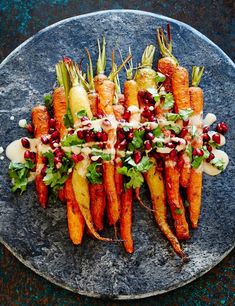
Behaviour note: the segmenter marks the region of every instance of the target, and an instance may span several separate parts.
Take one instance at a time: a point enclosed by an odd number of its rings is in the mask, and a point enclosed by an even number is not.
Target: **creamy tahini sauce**
[[[26,150],[29,150],[33,152],[36,152],[38,141],[37,139],[32,139],[26,138],[29,140],[30,144],[30,148],[28,149],[23,147],[20,139],[14,141],[9,144],[6,149],[6,154],[7,158],[13,162],[18,163],[25,163],[24,154]]]
[[[209,163],[205,161],[203,163],[203,171],[207,174],[213,176],[217,175],[222,172],[222,171],[216,168],[216,167]],[[229,157],[228,156],[225,152],[221,150],[213,149],[212,152],[215,156],[215,158],[217,158],[222,159],[224,163],[224,167],[223,171],[225,170],[227,166],[229,161]]]
[[[205,126],[209,126],[213,124],[217,119],[215,114],[211,113],[208,113],[204,119],[203,121],[203,125]]]

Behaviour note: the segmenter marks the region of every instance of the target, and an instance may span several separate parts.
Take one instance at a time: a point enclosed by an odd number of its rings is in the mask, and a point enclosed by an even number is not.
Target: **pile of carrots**
[[[113,51],[112,58],[112,68],[109,75],[105,75],[106,63],[106,43],[104,38],[101,44],[98,39],[99,54],[97,64],[97,74],[93,76],[92,62],[87,48],[88,64],[86,75],[82,72],[80,67],[69,58],[65,58],[56,65],[57,81],[58,85],[53,91],[52,118],[47,107],[43,106],[35,106],[32,112],[32,120],[34,127],[34,136],[41,142],[43,137],[48,137],[54,156],[55,165],[63,164],[63,140],[69,135],[79,135],[81,139],[85,139],[84,147],[94,140],[94,133],[89,130],[89,124],[96,120],[103,120],[101,124],[106,125],[104,130],[96,132],[95,137],[99,140],[98,144],[103,152],[110,153],[111,158],[100,160],[96,166],[88,155],[83,151],[69,155],[73,162],[73,166],[68,173],[65,181],[58,190],[58,198],[66,203],[69,235],[72,242],[77,245],[81,244],[86,226],[91,235],[99,240],[110,242],[114,239],[104,237],[99,233],[103,230],[105,214],[109,225],[115,228],[116,240],[122,241],[126,252],[133,253],[134,249],[134,244],[132,236],[132,217],[133,201],[135,197],[145,206],[140,197],[140,189],[142,184],[132,185],[127,183],[128,179],[124,172],[124,158],[122,152],[129,150],[128,144],[136,137],[135,131],[145,129],[144,152],[135,147],[131,155],[136,167],[145,155],[148,160],[149,166],[140,173],[149,188],[152,204],[151,210],[159,228],[171,244],[175,252],[183,259],[187,259],[179,241],[190,239],[189,227],[186,217],[186,210],[189,211],[190,221],[193,228],[197,227],[200,213],[202,181],[202,165],[196,169],[191,167],[191,161],[186,150],[177,151],[172,139],[176,136],[172,130],[162,127],[160,132],[165,138],[170,137],[167,153],[160,153],[151,149],[153,141],[153,131],[148,127],[164,120],[167,113],[179,114],[181,110],[186,111],[191,110],[191,116],[197,116],[197,136],[193,138],[191,130],[190,117],[186,120],[178,119],[177,123],[181,128],[177,137],[182,139],[184,145],[191,144],[193,149],[200,149],[202,145],[202,128],[203,94],[202,89],[198,87],[203,70],[199,67],[194,68],[193,86],[189,87],[189,75],[188,70],[181,66],[172,54],[172,43],[169,26],[167,39],[162,29],[157,29],[157,39],[162,57],[158,61],[156,69],[153,69],[155,46],[151,45],[147,46],[144,52],[139,66],[133,67],[131,50],[126,58],[118,68],[115,64]],[[47,169],[45,158],[38,144],[36,159],[36,188],[39,200],[44,208],[47,204],[49,187],[45,180]],[[92,183],[87,176],[87,171],[92,165],[98,168],[99,181]],[[126,70],[126,78],[122,95],[118,75],[123,66]],[[168,205],[174,222],[174,230],[169,226],[167,220],[167,209]],[[172,97],[174,104],[166,107],[166,96]],[[126,124],[130,129],[124,133],[119,126],[119,122],[122,127]],[[119,222],[120,229],[120,238],[118,238],[117,226]],[[184,201],[181,191],[182,187],[186,196]],[[164,92],[163,96],[159,96],[159,92]]]

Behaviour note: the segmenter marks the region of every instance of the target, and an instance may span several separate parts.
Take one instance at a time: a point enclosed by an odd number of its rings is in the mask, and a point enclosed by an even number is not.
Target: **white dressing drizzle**
[[[217,175],[222,172],[222,170],[220,170],[214,166],[212,164],[205,161],[203,163],[203,171],[207,174],[213,176]],[[224,167],[223,172],[226,168],[227,166],[229,161],[229,157],[228,156],[224,151],[216,149],[213,149],[212,152],[215,156],[215,158],[217,158],[221,159],[224,163]]]

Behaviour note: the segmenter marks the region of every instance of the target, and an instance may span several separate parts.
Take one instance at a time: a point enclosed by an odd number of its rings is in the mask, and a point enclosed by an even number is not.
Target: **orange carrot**
[[[132,205],[133,207],[132,200],[132,188],[128,189],[126,189],[122,194],[122,204],[120,222],[120,231],[121,237],[124,242],[123,242],[126,252],[131,254],[135,251],[134,250],[132,235]]]
[[[193,111],[193,115],[191,119],[192,121],[194,116],[199,117],[199,123],[198,121],[197,126],[198,135],[193,139],[192,146],[194,148],[201,148],[203,144],[202,137],[201,138],[202,132],[202,127],[203,129],[202,123],[203,101],[203,93],[202,89],[198,86],[200,82],[203,73],[204,67],[193,67],[192,82],[192,87],[189,88],[190,100],[191,107]],[[202,165],[197,169],[192,168],[189,183],[187,190],[187,197],[189,204],[190,221],[193,228],[197,227],[200,214],[201,203],[202,183]]]
[[[103,220],[105,208],[106,206],[105,193],[103,184],[89,184],[89,189],[91,204],[91,209],[92,219],[94,223],[96,229],[99,231],[103,230]]]
[[[59,88],[55,88],[53,94],[53,107],[54,117],[56,121],[56,128],[60,133],[60,138],[62,139],[66,132],[67,131],[65,126],[64,123],[64,116],[65,116],[67,112],[66,105],[66,101],[65,92],[63,87],[57,87]]]
[[[35,128],[34,131],[34,137],[40,139],[42,135],[47,135],[49,131],[49,123],[50,117],[46,107],[42,106],[37,106],[33,108],[32,113],[32,121]],[[43,208],[45,209],[48,198],[48,188],[43,181],[43,177],[41,173],[43,161],[42,162],[43,158],[40,152],[40,144],[37,148],[36,159],[36,174],[35,181],[37,194],[40,202]]]
[[[70,175],[64,186],[65,196],[67,203],[67,212],[68,226],[69,234],[71,241],[75,244],[81,244],[84,232],[84,230],[85,222],[74,194],[72,183],[72,174],[70,174]]]

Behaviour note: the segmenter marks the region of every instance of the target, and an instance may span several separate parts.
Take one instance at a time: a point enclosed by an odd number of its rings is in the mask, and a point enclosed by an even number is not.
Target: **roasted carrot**
[[[192,148],[201,148],[203,144],[202,137],[202,123],[203,101],[203,93],[202,88],[198,87],[205,67],[193,67],[192,80],[192,87],[189,88],[190,100],[191,107],[193,111],[193,114],[191,118],[192,125],[195,118],[196,126],[198,133],[198,135],[193,139],[192,144]],[[197,169],[192,168],[189,183],[187,190],[187,197],[189,204],[190,221],[193,228],[197,227],[200,214],[201,203],[202,183],[202,165]]]
[[[54,117],[56,121],[56,128],[60,133],[60,138],[62,139],[66,132],[67,131],[65,126],[64,123],[64,116],[65,116],[67,112],[66,103],[66,99],[65,94],[64,87],[60,86],[60,87],[55,88],[53,92],[53,107]]]
[[[34,136],[40,140],[41,136],[46,135],[49,133],[49,123],[50,117],[46,107],[42,106],[37,106],[33,108],[32,113],[32,120],[34,127]],[[43,161],[43,158],[40,152],[40,143],[37,148],[36,159],[36,174],[35,181],[37,194],[40,202],[43,208],[45,209],[48,198],[48,188],[43,181],[43,177],[41,173]]]
[[[134,248],[132,236],[132,205],[133,207],[132,200],[132,188],[128,189],[126,189],[122,194],[122,205],[121,210],[120,225],[120,229],[121,239],[123,240],[123,244],[126,251],[126,252],[131,254],[134,252]]]
[[[166,195],[163,176],[161,172],[156,169],[156,161],[152,157],[152,161],[154,165],[145,175],[145,179],[149,188],[153,207],[153,212],[155,220],[160,229],[165,236],[171,244],[174,250],[180,257],[185,258],[186,257],[182,249],[178,240],[170,228],[167,222],[167,214],[166,199]]]
[[[99,231],[103,230],[103,223],[104,213],[106,205],[105,193],[103,184],[89,184],[89,189],[91,205],[91,211],[92,219],[94,223],[96,229]]]
[[[69,234],[71,241],[75,244],[81,244],[83,236],[84,230],[85,222],[74,194],[72,183],[72,174],[71,174],[65,184],[65,189],[64,187],[66,202],[67,200],[67,212],[68,226]]]

